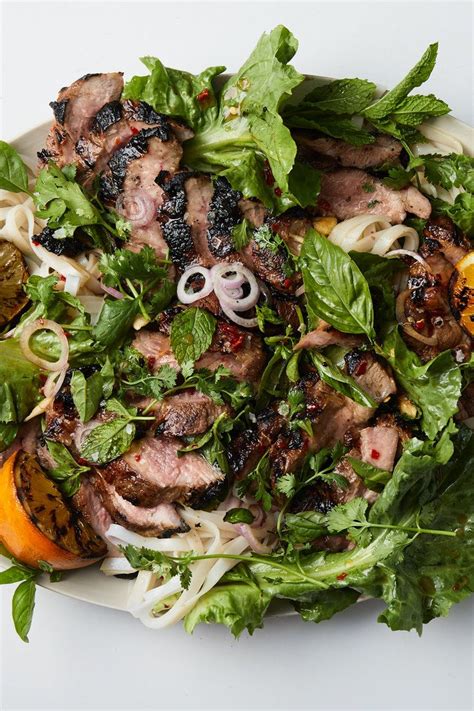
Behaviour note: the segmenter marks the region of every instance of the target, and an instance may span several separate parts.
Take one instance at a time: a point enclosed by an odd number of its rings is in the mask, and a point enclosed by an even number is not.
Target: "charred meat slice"
[[[105,481],[112,486],[120,496],[136,506],[151,507],[163,503],[178,501],[198,508],[204,506],[221,493],[225,486],[225,475],[211,465],[197,453],[191,452],[178,457],[179,449],[185,445],[176,438],[158,438],[146,437],[135,442],[130,450],[123,456],[100,469],[100,474]]]
[[[256,417],[256,424],[252,427],[248,428],[236,436],[232,442],[228,453],[228,457],[232,472],[240,478],[242,478],[252,470],[262,456],[270,447],[286,423],[284,418],[276,412],[275,408],[268,408],[260,412]]]
[[[78,491],[72,498],[72,503],[74,507],[83,517],[100,537],[106,540],[106,534],[113,521],[109,513],[102,503],[100,496],[88,478],[84,477]]]
[[[239,205],[242,194],[232,189],[227,179],[223,177],[217,177],[214,182],[214,191],[209,205],[208,218],[208,244],[211,254],[218,260],[222,260],[232,254],[235,250],[232,235],[233,228],[242,220],[242,216]]]
[[[142,507],[134,505],[118,494],[114,487],[105,480],[100,473],[96,472],[88,478],[90,483],[98,493],[106,510],[114,521],[128,529],[149,537],[168,537],[176,533],[186,532],[190,529],[183,520],[174,506],[168,503],[159,504],[153,507]]]
[[[345,362],[347,371],[354,379],[375,401],[381,403],[397,392],[396,383],[387,366],[382,365],[373,352],[363,351],[356,349],[345,355]]]
[[[421,246],[420,251],[423,257],[435,256],[440,253],[450,264],[454,265],[470,251],[470,245],[468,240],[463,233],[459,231],[449,217],[445,216],[438,216],[432,218],[427,222],[423,231],[423,242]]]
[[[38,155],[43,163],[52,158],[60,167],[68,163],[76,162],[77,158],[75,147],[80,138],[88,133],[94,118],[99,110],[106,104],[116,101],[120,98],[123,87],[122,73],[110,73],[108,74],[92,74],[84,76],[68,87],[61,89],[58,95],[57,101],[51,103],[56,121],[50,130],[46,143],[46,150]]]
[[[230,412],[230,408],[224,405],[218,405],[208,396],[194,390],[187,390],[169,397],[158,403],[152,411],[156,418],[156,434],[175,437],[194,436],[206,432],[220,415],[226,412]]]
[[[325,174],[322,178],[321,189],[318,199],[317,208],[321,215],[333,215],[341,221],[361,214],[368,214],[385,215],[393,223],[402,223],[405,219],[408,212],[423,218],[428,218],[431,212],[431,205],[428,199],[419,192],[415,187],[411,186],[402,190],[394,190],[384,185],[382,181],[359,169],[341,169]]]
[[[313,348],[318,349],[322,349],[329,346],[334,345],[346,347],[352,347],[362,345],[364,340],[362,336],[343,333],[334,328],[328,323],[321,319],[316,329],[311,331],[301,338],[294,350],[309,349]]]
[[[354,146],[341,140],[325,136],[320,136],[308,131],[295,131],[293,135],[298,145],[309,158],[316,153],[316,159],[323,157],[332,159],[333,163],[345,167],[352,167],[362,169],[380,166],[385,163],[396,160],[400,155],[402,147],[398,141],[387,135],[378,135],[373,143],[362,146]]]

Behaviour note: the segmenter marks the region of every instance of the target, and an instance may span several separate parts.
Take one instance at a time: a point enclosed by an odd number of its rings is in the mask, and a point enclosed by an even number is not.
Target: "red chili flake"
[[[70,338],[71,337],[71,333],[67,331],[64,331],[64,336],[65,334],[66,338]]]
[[[82,465],[84,465],[88,464],[88,460],[85,459],[81,457],[78,457],[77,460],[78,463]]]
[[[371,458],[375,460],[378,460],[380,457],[380,453],[378,450],[374,449],[372,449],[371,452]]]
[[[278,233],[283,229],[283,225],[282,221],[278,220],[275,220],[271,225],[271,229],[274,233]]]
[[[43,375],[45,374],[40,374],[39,376],[39,380],[42,387],[46,382],[47,380],[47,376]]]
[[[204,102],[208,100],[210,96],[210,92],[208,88],[204,88],[196,97],[197,101],[202,102]]]
[[[141,460],[141,456],[140,454],[136,454],[134,457],[135,461],[139,462]]]
[[[147,358],[147,362],[149,370],[151,370],[154,368],[156,361],[156,357],[152,356],[150,356]]]
[[[219,326],[220,331],[225,337],[228,340],[230,349],[234,352],[239,350],[242,346],[244,342],[245,338],[245,334],[238,329],[234,326],[222,322]]]
[[[33,245],[38,246],[42,245],[41,244],[39,241],[34,239],[35,240],[32,240]]]
[[[270,186],[274,185],[275,181],[269,162],[265,160],[263,169],[264,179],[266,184]]]
[[[323,210],[330,213],[331,211],[331,206],[329,202],[323,199],[319,199],[318,202],[318,207]]]
[[[115,141],[115,145],[118,146],[122,143],[121,142],[119,138],[116,138]]]
[[[283,287],[286,289],[289,289],[292,284],[292,282],[290,278],[286,278],[283,283]]]
[[[414,328],[419,332],[423,330],[425,326],[425,319],[422,318],[414,322]]]
[[[357,376],[365,374],[365,373],[367,369],[367,361],[364,359],[362,359],[356,368],[355,373]]]
[[[64,282],[66,281],[66,277],[64,275],[60,275],[60,281]]]
[[[344,572],[337,575],[337,580],[343,580],[347,577],[348,573]]]
[[[131,126],[130,129],[133,135],[135,135],[139,133],[139,129],[137,127],[133,126]]]
[[[278,187],[277,186],[274,190],[274,192],[277,197],[281,197],[282,193],[282,190]]]

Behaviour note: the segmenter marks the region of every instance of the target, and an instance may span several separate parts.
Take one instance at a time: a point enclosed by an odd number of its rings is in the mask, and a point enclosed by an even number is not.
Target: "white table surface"
[[[382,604],[368,601],[317,627],[294,618],[270,619],[264,630],[236,641],[221,627],[200,627],[190,639],[180,627],[156,634],[126,614],[91,606],[40,589],[28,647],[17,639],[10,623],[11,588],[1,590],[0,705],[1,710],[136,709],[427,709],[471,709],[473,704],[473,602],[466,601],[455,608],[449,618],[430,623],[420,640],[415,633],[393,633],[375,621]],[[419,57],[430,41],[440,40],[439,65],[426,87],[448,102],[458,118],[473,124],[472,83],[472,5],[468,2],[408,2],[158,3],[2,2],[2,138],[9,139],[51,116],[47,105],[60,87],[87,72],[123,69],[128,75],[141,71],[137,56],[156,53],[166,64],[195,71],[212,64],[226,63],[232,71],[247,55],[260,33],[281,22],[289,26],[301,42],[296,64],[300,70],[321,75],[366,77],[391,87]]]

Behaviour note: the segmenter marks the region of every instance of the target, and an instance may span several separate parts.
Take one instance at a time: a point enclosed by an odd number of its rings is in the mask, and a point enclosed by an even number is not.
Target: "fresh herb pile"
[[[237,495],[251,494],[266,512],[277,508],[277,544],[272,554],[229,556],[239,563],[202,597],[184,620],[189,632],[200,622],[225,623],[235,635],[261,626],[270,603],[277,598],[288,600],[305,620],[319,622],[348,607],[364,595],[383,599],[387,606],[380,618],[392,629],[417,630],[474,591],[474,433],[455,422],[459,398],[474,376],[473,360],[459,364],[448,350],[424,364],[403,340],[396,319],[393,279],[406,266],[400,260],[344,251],[313,229],[307,232],[300,256],[290,255],[290,269],[301,273],[306,293],[298,308],[299,326],[287,325],[269,304],[257,306],[258,327],[265,344],[267,364],[257,386],[237,381],[223,365],[213,372],[195,366],[214,340],[217,319],[203,308],[192,307],[180,312],[171,323],[170,344],[180,371],[167,364],[155,371],[132,345],[135,324],[150,324],[175,300],[176,288],[167,259],[159,260],[150,246],[133,253],[126,248],[130,227],[118,214],[103,207],[96,190],[86,191],[77,181],[74,165],[60,169],[52,163],[42,169],[30,194],[26,167],[15,150],[0,141],[0,188],[33,195],[38,214],[61,241],[79,238],[103,253],[99,265],[103,284],[116,295],[107,297],[95,324],[78,298],[58,289],[58,277],[31,276],[25,287],[31,305],[18,322],[13,338],[0,341],[0,453],[13,444],[22,422],[42,398],[45,374],[23,356],[18,341],[24,327],[40,318],[56,321],[68,334],[70,369],[67,382],[80,422],[87,423],[100,413],[104,420],[84,437],[78,463],[63,444],[46,441],[56,465],[49,473],[67,497],[73,496],[92,465],[102,466],[127,452],[142,427],[154,420],[153,406],[177,392],[192,388],[208,396],[217,404],[230,406],[203,435],[185,440],[182,453],[196,451],[229,475],[228,445],[271,402],[296,430],[312,435],[312,422],[306,415],[298,381],[309,368],[336,391],[365,407],[377,406],[370,396],[344,369],[339,349],[297,351],[295,344],[322,319],[340,332],[365,336],[368,348],[392,369],[400,392],[409,400],[412,434],[392,473],[351,458],[353,469],[378,497],[372,507],[361,497],[336,506],[328,512],[290,513],[293,499],[316,481],[342,488],[348,484],[335,468],[348,451],[341,444],[308,455],[303,466],[272,485],[268,451],[236,486]],[[184,145],[184,165],[227,178],[234,189],[259,200],[276,213],[315,204],[320,184],[320,172],[299,160],[291,128],[309,128],[360,147],[374,142],[376,133],[386,133],[403,142],[407,161],[387,168],[383,181],[392,188],[404,188],[422,171],[427,181],[446,190],[462,188],[453,204],[433,198],[433,213],[448,216],[468,235],[474,237],[474,161],[465,155],[413,155],[410,145],[424,139],[417,128],[427,119],[449,113],[449,107],[435,96],[411,93],[429,78],[436,61],[437,45],[431,45],[416,65],[395,88],[379,97],[374,83],[361,79],[341,79],[314,87],[290,64],[298,43],[285,27],[263,36],[242,69],[224,82],[216,81],[226,68],[213,66],[196,75],[165,67],[156,57],[143,58],[148,76],[135,76],[126,84],[124,97],[148,102],[155,110],[183,120],[195,133]],[[146,548],[125,547],[122,551],[135,570],[148,570],[165,579],[179,574],[183,588],[189,587],[193,562],[204,557],[192,554],[176,558]],[[13,599],[13,615],[19,635],[27,641],[38,571],[13,560],[13,567],[0,574],[0,584],[20,582]],[[245,220],[233,230],[235,247],[242,250],[252,237],[275,252],[287,247],[278,234],[265,227],[252,234]],[[36,332],[30,346],[40,358],[55,359],[60,348],[51,330]],[[338,553],[313,548],[316,538],[346,536],[353,547]],[[254,520],[249,509],[231,509],[225,516],[230,523],[249,524]],[[130,405],[130,396],[152,399],[142,410]],[[55,575],[44,563],[40,570]]]

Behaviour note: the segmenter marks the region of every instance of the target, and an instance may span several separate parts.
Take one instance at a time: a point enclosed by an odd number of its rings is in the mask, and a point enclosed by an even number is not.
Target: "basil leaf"
[[[101,345],[105,348],[109,349],[123,342],[132,327],[133,322],[139,311],[139,301],[126,298],[120,300],[107,298],[104,303],[97,322],[92,332],[93,338]]]
[[[373,306],[368,284],[357,266],[348,254],[311,228],[307,233],[302,249],[300,260],[305,289],[306,298],[311,311],[342,332],[366,334],[371,340],[375,339]]]
[[[216,327],[216,319],[208,312],[199,308],[192,307],[180,312],[174,319],[172,323],[170,338],[172,350],[179,364],[192,363],[196,362],[204,352],[208,350],[211,344]]]
[[[14,423],[0,423],[0,452],[5,451],[14,441],[17,435],[18,431],[18,425]]]
[[[80,419],[83,423],[89,421],[96,412],[103,395],[102,382],[102,377],[100,372],[95,372],[87,379],[81,371],[75,370],[72,375],[70,386],[74,404],[79,414]]]
[[[318,371],[320,377],[335,390],[365,407],[373,408],[377,408],[377,402],[373,400],[367,392],[360,387],[352,377],[346,374],[335,365],[329,361],[329,359],[314,351],[310,351],[311,358]]]
[[[398,85],[373,104],[364,110],[363,115],[370,120],[375,119],[381,119],[392,113],[401,103],[415,87],[419,86],[429,78],[435,66],[439,44],[435,43],[430,45],[418,62]]]
[[[29,193],[28,186],[28,177],[27,168],[19,154],[14,148],[4,141],[0,141],[0,188],[12,192],[22,192]]]
[[[35,602],[36,585],[32,578],[21,583],[15,590],[12,601],[12,615],[16,631],[20,637],[24,642],[28,642],[28,635],[31,625]]]
[[[15,565],[11,567],[4,571],[0,572],[0,585],[5,584],[10,584],[21,581],[30,579],[32,577],[32,573]]]
[[[247,524],[251,524],[254,520],[254,516],[250,510],[245,508],[234,508],[227,511],[224,517],[224,521],[234,524],[243,523]]]
[[[65,495],[70,497],[77,493],[80,486],[81,475],[89,471],[89,467],[78,464],[64,445],[58,442],[46,440],[46,442],[49,452],[54,460],[56,466],[52,469],[48,470],[48,476],[57,482]]]
[[[96,427],[88,434],[83,443],[81,449],[81,457],[94,464],[105,464],[115,459],[127,451],[130,447],[134,439],[136,429],[134,424],[130,420],[123,417],[118,417],[110,421]]]
[[[109,398],[112,394],[115,382],[115,370],[108,355],[104,364],[100,372],[102,380],[102,393],[105,398]]]

